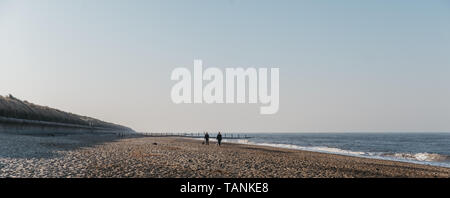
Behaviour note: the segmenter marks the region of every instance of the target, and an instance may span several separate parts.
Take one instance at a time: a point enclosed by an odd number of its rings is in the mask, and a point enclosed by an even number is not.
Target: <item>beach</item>
[[[0,177],[53,178],[196,178],[326,178],[417,177],[450,177],[450,168],[391,161],[356,157],[272,147],[241,144],[226,143],[220,147],[213,143],[209,145],[203,145],[201,141],[189,138],[173,137],[121,137],[115,134],[94,134],[90,133],[64,135],[52,134],[30,135],[23,135],[0,133]]]

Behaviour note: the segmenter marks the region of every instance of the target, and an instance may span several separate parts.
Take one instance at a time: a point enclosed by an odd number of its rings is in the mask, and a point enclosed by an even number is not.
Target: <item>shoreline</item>
[[[441,163],[437,162],[429,161],[422,161],[414,160],[403,158],[386,157],[375,155],[370,156],[372,155],[351,154],[354,153],[358,153],[358,151],[345,151],[350,153],[342,153],[329,151],[319,150],[310,149],[294,148],[295,147],[300,147],[300,146],[289,144],[278,144],[286,147],[278,146],[275,145],[277,144],[265,143],[243,143],[228,141],[224,143],[233,144],[240,144],[245,145],[260,146],[274,148],[279,148],[297,151],[304,151],[320,153],[328,154],[345,156],[361,158],[370,159],[382,160],[398,162],[409,163],[414,164],[431,166],[435,167],[450,168],[450,164]],[[329,149],[333,149],[335,148],[331,148]],[[196,139],[199,140],[201,139]],[[290,147],[292,148],[287,148]]]
[[[246,143],[230,142],[226,142],[222,141],[222,144],[226,144],[243,145],[258,147],[266,147],[270,149],[283,149],[291,151],[296,151],[309,152],[323,154],[334,155],[346,157],[350,157],[366,159],[373,160],[378,160],[390,162],[396,162],[409,164],[416,165],[420,165],[441,168],[445,168],[450,169],[450,166],[437,165],[425,163],[428,161],[420,162],[422,161],[416,161],[405,159],[388,158],[384,158],[380,156],[368,156],[353,154],[349,154],[333,152],[329,151],[311,150],[303,149],[291,148],[281,147],[269,145],[271,143],[260,143],[262,144],[254,143]],[[201,139],[193,138],[186,137],[188,138],[186,138],[182,137],[187,140],[191,140],[202,141]],[[215,140],[211,141],[210,139],[210,142],[218,142]],[[291,146],[295,146],[297,145],[293,145]]]
[[[233,143],[226,142],[220,147],[213,144],[203,146],[201,141],[189,138],[171,137],[144,137],[122,138],[115,135],[100,135],[84,134],[61,136],[37,136],[4,134],[0,132],[0,177],[77,178],[354,178],[431,177],[450,178],[450,168],[384,160],[357,157],[308,151]]]

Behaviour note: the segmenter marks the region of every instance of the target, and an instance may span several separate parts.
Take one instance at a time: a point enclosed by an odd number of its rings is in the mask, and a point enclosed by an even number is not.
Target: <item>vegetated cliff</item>
[[[58,123],[67,124],[79,125],[87,127],[108,129],[111,130],[134,131],[132,129],[127,127],[111,123],[106,122],[93,118],[82,116],[52,108],[44,106],[37,105],[29,102],[20,100],[16,98],[11,95],[4,97],[0,95],[0,116],[8,118],[20,119],[36,121],[41,121]]]

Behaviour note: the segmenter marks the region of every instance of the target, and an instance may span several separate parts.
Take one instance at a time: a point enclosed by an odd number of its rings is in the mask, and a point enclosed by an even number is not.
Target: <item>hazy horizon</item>
[[[199,0],[133,1],[30,1],[0,0],[0,95],[10,94],[22,100],[131,127],[138,131],[158,132],[211,131],[260,132],[450,132],[450,2],[441,0],[425,1],[379,1],[375,2],[345,1],[274,1],[238,0],[216,1]],[[280,68],[280,98],[279,113],[272,115],[259,115],[260,104],[174,104],[170,97],[171,88],[176,82],[170,80],[171,71],[179,66],[193,70],[193,59],[202,59],[205,68],[210,67],[276,67]]]

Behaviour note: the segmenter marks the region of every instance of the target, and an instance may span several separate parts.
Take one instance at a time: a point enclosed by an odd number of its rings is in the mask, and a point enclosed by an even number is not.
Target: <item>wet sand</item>
[[[267,178],[323,178],[410,177],[450,177],[450,168],[445,168],[407,163],[312,152],[269,147],[226,143],[220,147],[214,144],[203,146],[201,141],[185,138],[151,137],[127,138],[121,138],[115,135],[77,135],[55,136],[45,135],[37,136],[4,134],[0,133],[0,177],[51,177],[112,178],[116,177],[125,178],[131,177],[156,178]]]

